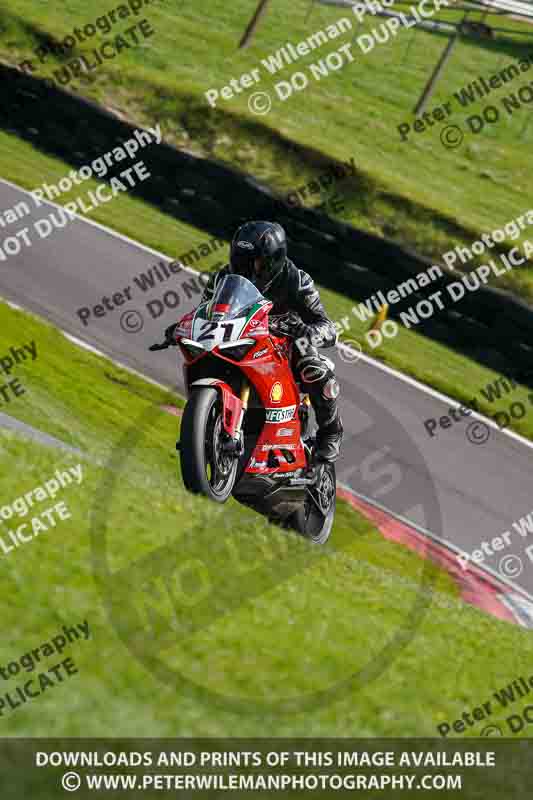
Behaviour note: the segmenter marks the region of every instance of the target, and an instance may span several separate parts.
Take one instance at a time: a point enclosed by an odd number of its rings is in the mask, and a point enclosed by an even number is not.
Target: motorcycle
[[[180,453],[182,476],[186,488],[222,504],[231,496],[281,525],[292,528],[315,543],[323,544],[330,535],[335,512],[336,478],[334,464],[315,461],[315,438],[311,432],[309,397],[301,393],[290,366],[291,338],[275,330],[275,325],[269,324],[269,313],[273,306],[248,279],[237,275],[227,275],[219,282],[212,298],[184,316],[176,325],[170,339],[149,348],[154,351],[177,345],[184,357],[183,371],[188,397],[181,424],[181,440],[176,446]]]

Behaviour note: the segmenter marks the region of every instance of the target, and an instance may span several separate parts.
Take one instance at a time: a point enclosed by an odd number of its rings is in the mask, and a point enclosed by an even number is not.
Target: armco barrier
[[[251,176],[216,161],[205,160],[167,144],[143,150],[142,157],[153,178],[135,187],[131,192],[173,216],[214,236],[229,239],[240,222],[252,218],[275,218],[286,227],[290,240],[291,255],[298,264],[312,273],[319,283],[360,301],[380,289],[384,291],[429,268],[431,262],[408,249],[306,208],[289,206]],[[135,127],[112,112],[69,92],[58,89],[9,65],[0,64],[0,126],[78,168],[130,137]],[[505,291],[484,287],[417,327],[417,331],[443,342],[503,372],[512,360],[514,376],[526,383],[533,355],[533,316],[528,306]],[[442,287],[452,278],[449,272],[446,276],[389,308],[391,317]],[[323,156],[316,154],[319,169],[328,165]],[[199,117],[208,111],[199,106],[196,113]],[[357,179],[345,178],[345,184]]]

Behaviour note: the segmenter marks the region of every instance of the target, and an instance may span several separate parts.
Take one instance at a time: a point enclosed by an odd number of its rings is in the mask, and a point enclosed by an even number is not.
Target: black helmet
[[[238,228],[232,240],[230,251],[230,272],[246,277],[261,291],[268,289],[272,282],[281,271],[285,263],[287,255],[287,244],[285,232],[281,225],[266,221],[251,221]]]

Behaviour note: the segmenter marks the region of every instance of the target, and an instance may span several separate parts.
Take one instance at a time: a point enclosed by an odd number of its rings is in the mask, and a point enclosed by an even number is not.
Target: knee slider
[[[303,382],[307,384],[318,383],[316,382],[323,381],[327,378],[329,370],[328,369],[321,359],[315,357],[311,357],[307,359],[303,359],[303,363],[300,365],[300,374]]]
[[[322,391],[323,396],[325,399],[332,400],[336,399],[339,395],[340,391],[340,386],[338,382],[335,377],[331,377],[325,384]]]

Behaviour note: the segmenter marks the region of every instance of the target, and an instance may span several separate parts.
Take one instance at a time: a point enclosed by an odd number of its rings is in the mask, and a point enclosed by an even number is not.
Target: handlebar
[[[290,316],[290,312],[278,317],[274,317],[269,320],[269,333],[277,336],[291,338],[292,340],[295,336],[287,326],[283,327],[283,322]],[[277,320],[281,326],[279,329],[276,324]]]
[[[277,329],[275,325],[269,324],[269,334],[276,336],[280,338],[286,338],[292,340],[296,339],[298,336],[290,331]]]

